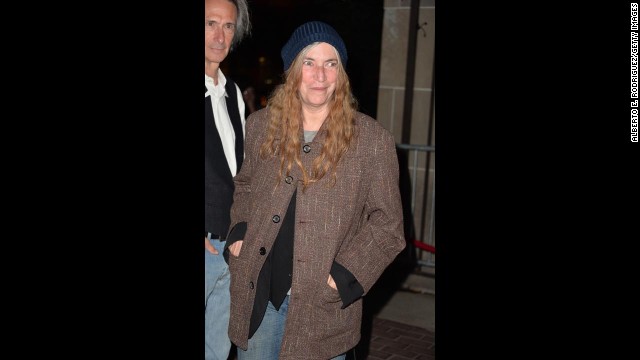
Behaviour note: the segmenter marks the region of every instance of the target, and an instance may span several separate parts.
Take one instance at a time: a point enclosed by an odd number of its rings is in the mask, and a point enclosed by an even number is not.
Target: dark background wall
[[[347,71],[350,77],[353,92],[358,100],[360,111],[376,118],[377,105],[381,39],[383,19],[383,0],[310,0],[288,1],[249,0],[253,28],[251,36],[238,45],[221,65],[222,71],[234,79],[243,91],[249,85],[255,87],[258,96],[267,97],[276,85],[282,82],[283,65],[280,55],[280,50],[294,30],[304,22],[314,20],[324,21],[334,27],[341,35],[347,47],[348,56]]]

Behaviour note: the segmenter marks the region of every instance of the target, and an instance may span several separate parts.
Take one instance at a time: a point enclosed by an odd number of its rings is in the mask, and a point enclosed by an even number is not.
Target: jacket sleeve
[[[404,236],[403,213],[399,185],[399,167],[394,138],[388,131],[384,130],[376,136],[377,140],[370,143],[367,152],[367,157],[370,161],[368,165],[370,172],[366,175],[369,180],[369,187],[364,207],[362,223],[359,230],[352,239],[346,239],[334,260],[356,277],[357,282],[364,290],[364,296],[370,290],[386,268],[404,248],[406,244]]]
[[[333,278],[343,304],[340,308],[344,309],[361,297],[363,295],[364,291],[362,287],[353,274],[351,274],[348,270],[338,263],[334,261],[330,270],[330,274]]]
[[[227,264],[229,264],[229,247],[234,243],[239,240],[243,240],[245,236],[247,228],[247,222],[240,222],[235,225],[230,231],[228,236],[226,240],[223,252],[223,256]]]
[[[228,247],[235,242],[239,240],[243,240],[248,226],[248,216],[251,205],[251,181],[254,164],[256,160],[258,147],[256,145],[256,141],[255,130],[251,130],[254,121],[255,116],[250,115],[246,122],[245,141],[245,157],[240,170],[234,178],[234,190],[233,201],[230,212],[231,221],[223,255],[228,264],[229,258],[229,252]]]

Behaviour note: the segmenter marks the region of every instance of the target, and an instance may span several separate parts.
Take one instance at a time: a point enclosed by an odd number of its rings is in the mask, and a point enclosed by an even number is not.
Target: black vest
[[[209,95],[205,99],[205,226],[205,232],[209,232],[226,237],[230,223],[230,208],[232,204],[234,187],[233,178],[224,153],[220,136],[216,127],[212,107],[211,99]],[[231,122],[236,136],[235,151],[237,166],[237,171],[240,171],[244,154],[244,145],[243,132],[237,100],[237,92],[235,83],[227,76],[225,88],[227,94],[226,105]]]

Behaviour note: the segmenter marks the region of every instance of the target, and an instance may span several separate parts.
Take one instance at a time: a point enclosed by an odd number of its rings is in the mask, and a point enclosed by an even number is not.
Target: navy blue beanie
[[[284,64],[284,71],[288,69],[299,52],[307,46],[315,42],[324,42],[330,44],[336,49],[345,68],[348,59],[346,47],[342,39],[335,29],[323,22],[319,21],[312,21],[303,24],[296,29],[281,50],[281,54]]]

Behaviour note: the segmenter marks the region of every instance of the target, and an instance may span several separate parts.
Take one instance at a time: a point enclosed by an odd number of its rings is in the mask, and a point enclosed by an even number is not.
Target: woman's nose
[[[325,71],[324,66],[318,66],[317,65],[315,75],[316,73],[316,79],[319,81],[324,81],[326,77],[325,76]]]

